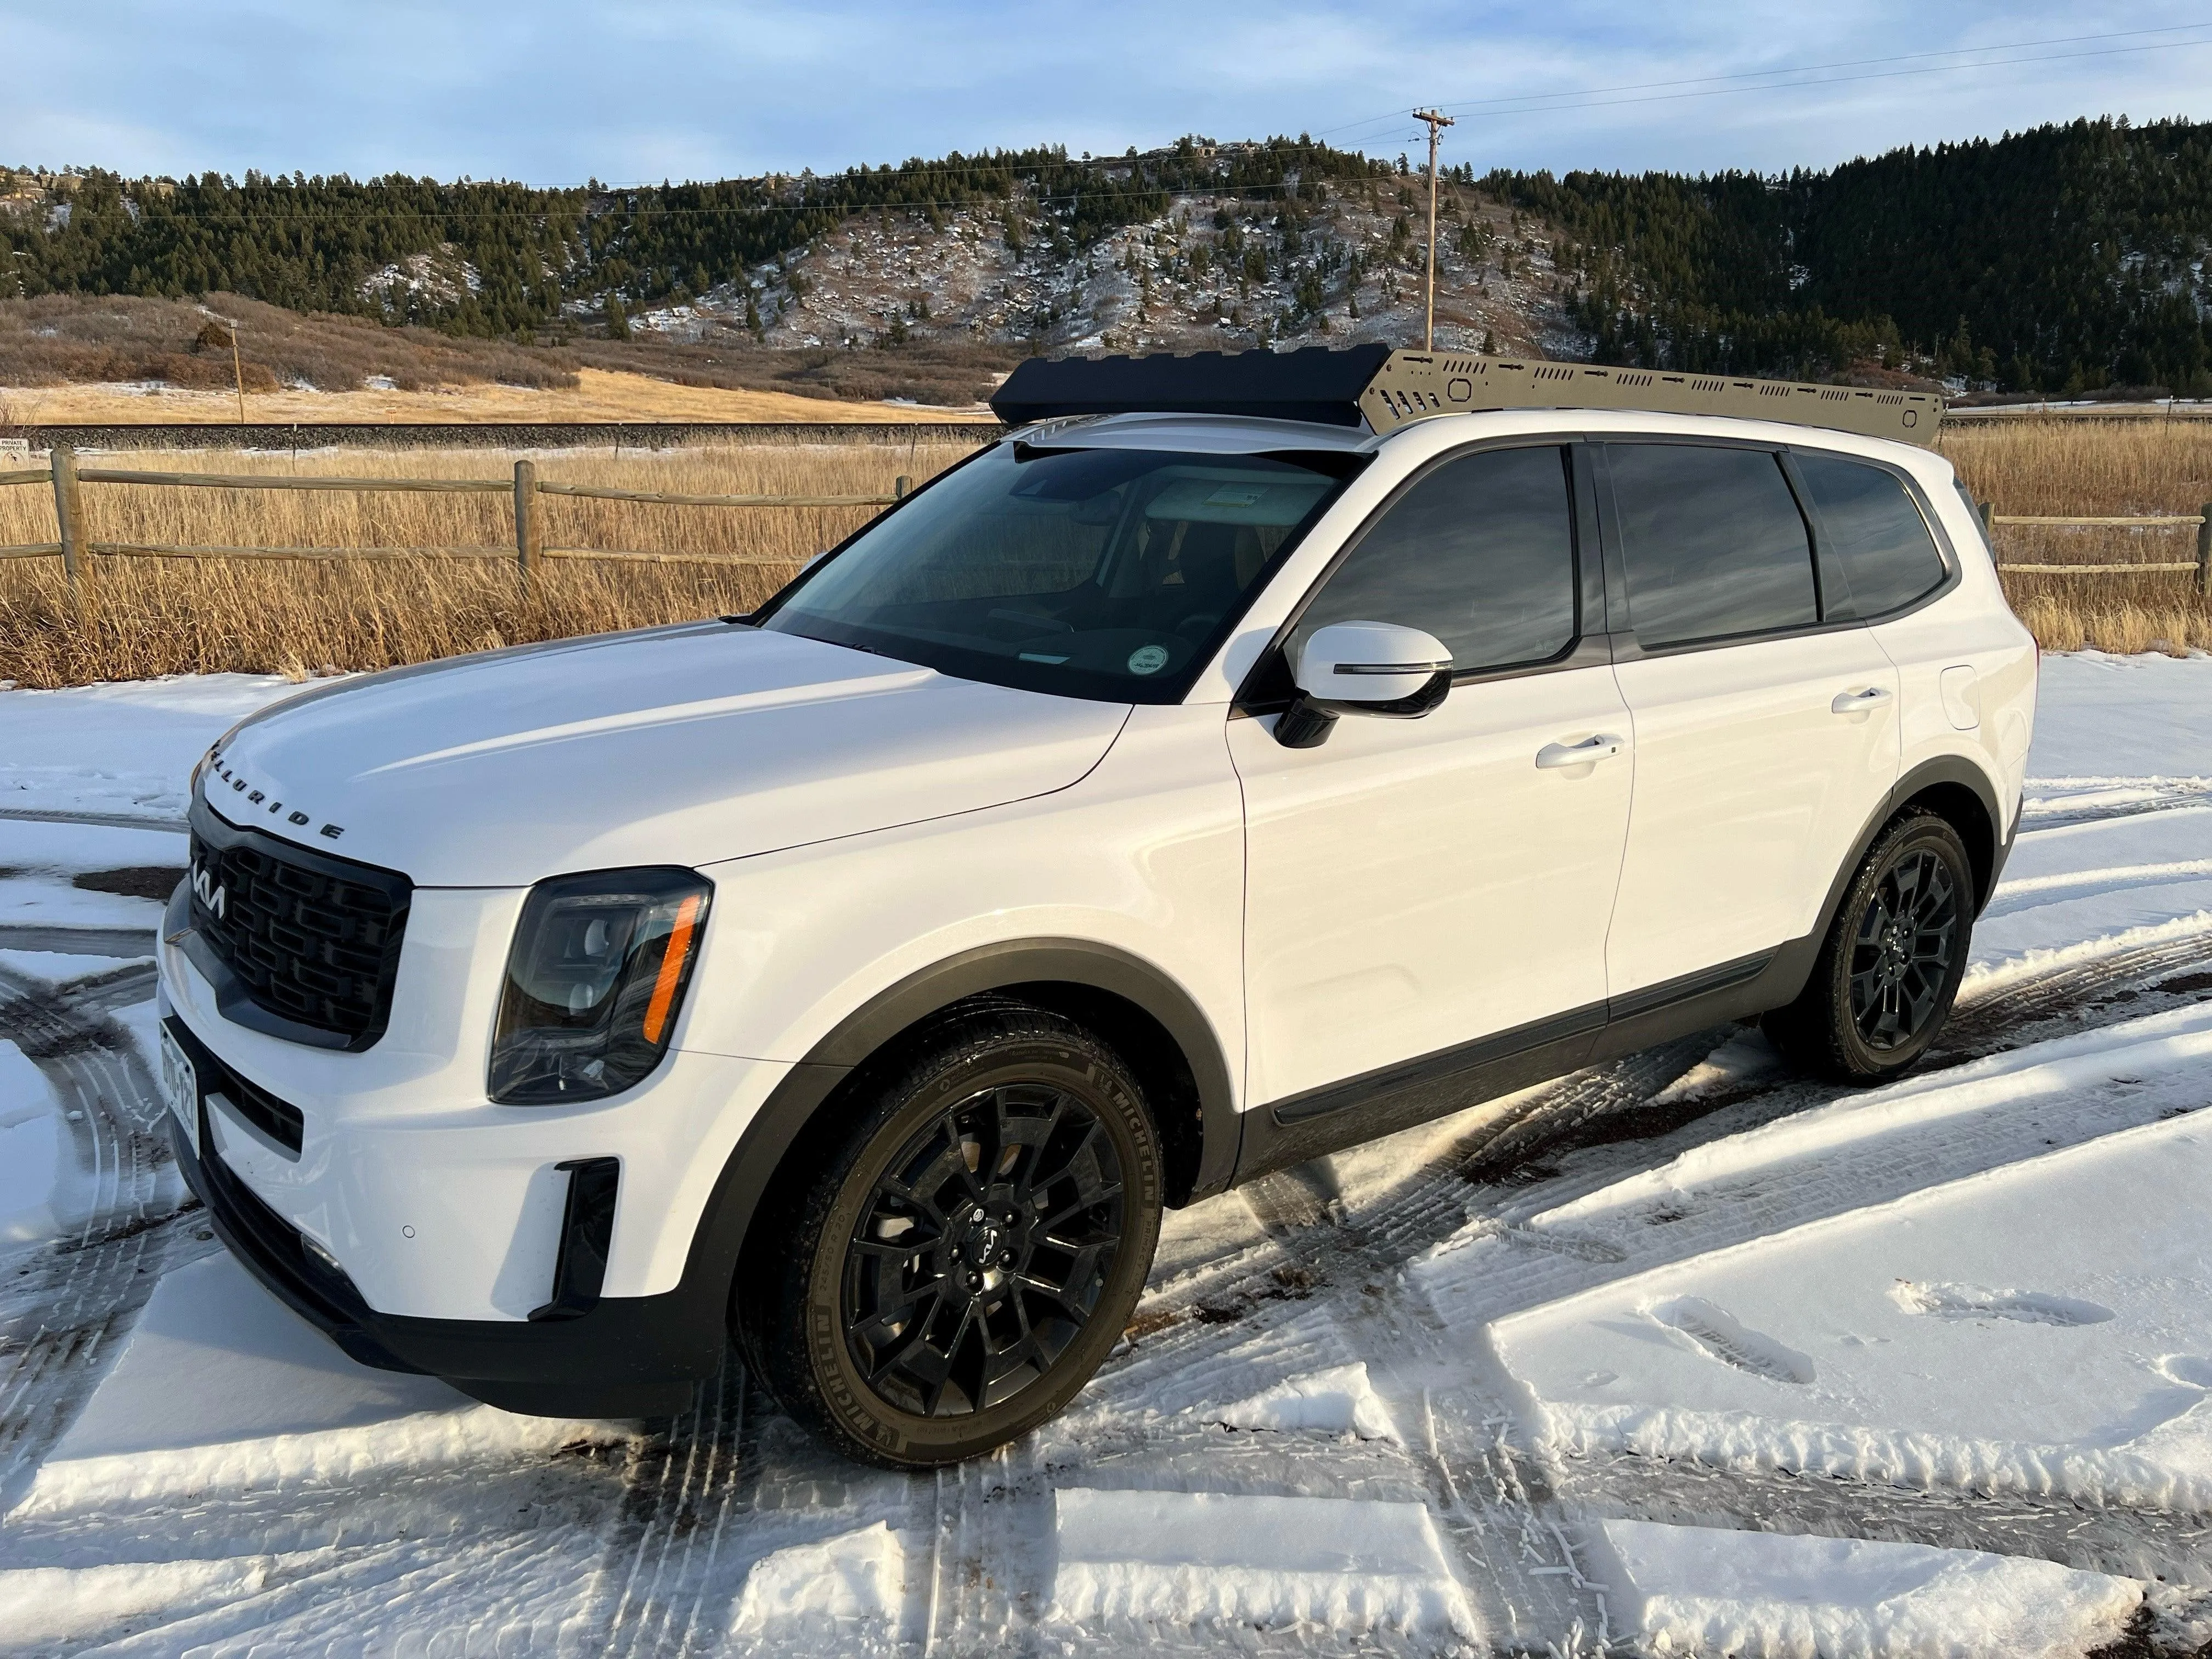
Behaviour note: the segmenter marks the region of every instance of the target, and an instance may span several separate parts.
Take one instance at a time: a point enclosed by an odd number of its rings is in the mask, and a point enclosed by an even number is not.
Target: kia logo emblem
[[[226,888],[215,883],[210,872],[195,864],[191,874],[192,889],[200,903],[217,920],[226,920]]]

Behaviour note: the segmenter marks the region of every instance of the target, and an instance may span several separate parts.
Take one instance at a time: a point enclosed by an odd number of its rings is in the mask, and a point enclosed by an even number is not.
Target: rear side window
[[[1799,453],[1793,458],[1821,529],[1824,580],[1829,589],[1832,616],[1875,617],[1910,604],[1943,583],[1947,572],[1922,514],[1897,477],[1880,468],[1832,456]]]
[[[1542,662],[1562,653],[1576,637],[1576,577],[1571,507],[1565,453],[1548,447],[1480,452],[1449,461],[1422,478],[1371,526],[1309,606],[1292,635],[1290,658],[1295,661],[1306,637],[1322,625],[1355,620],[1391,623],[1426,630],[1445,644],[1459,672]]]
[[[1652,647],[1804,626],[1819,620],[1808,532],[1775,454],[1765,451],[1677,445],[1615,444],[1607,449],[1626,576],[1631,623],[1641,645]]]

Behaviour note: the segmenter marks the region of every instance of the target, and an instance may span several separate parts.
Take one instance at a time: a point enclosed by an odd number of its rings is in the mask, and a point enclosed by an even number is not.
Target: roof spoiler
[[[1258,416],[1369,428],[1382,435],[1415,420],[1455,412],[1538,408],[1625,410],[1779,421],[1928,446],[1934,442],[1946,405],[1937,394],[1510,358],[1395,351],[1378,343],[1343,349],[1025,360],[989,399],[994,412],[1010,427],[1073,416],[1130,413],[1198,413]]]

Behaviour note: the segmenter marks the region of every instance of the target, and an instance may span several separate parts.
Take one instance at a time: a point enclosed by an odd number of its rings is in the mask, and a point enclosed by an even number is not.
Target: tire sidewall
[[[1136,1085],[1104,1047],[1076,1029],[1039,1018],[979,1044],[963,1045],[908,1073],[846,1146],[830,1203],[815,1208],[797,1333],[806,1381],[834,1427],[874,1457],[902,1464],[951,1462],[996,1447],[1058,1413],[1084,1386],[1121,1336],[1149,1273],[1160,1223],[1162,1178],[1157,1139]],[[953,1105],[991,1087],[1013,1083],[1045,1084],[1078,1096],[1106,1128],[1121,1166],[1124,1198],[1121,1237],[1093,1316],[1038,1381],[1000,1405],[954,1418],[923,1418],[884,1401],[863,1380],[844,1340],[842,1297],[847,1247],[884,1168],[908,1141]]]
[[[1899,1074],[1917,1062],[1943,1029],[1967,965],[1974,914],[1975,878],[1962,841],[1947,821],[1924,813],[1905,819],[1881,838],[1853,884],[1835,922],[1824,986],[1826,1014],[1838,1056],[1854,1075],[1875,1081]],[[1959,916],[1952,958],[1938,997],[1937,1012],[1926,1028],[1903,1048],[1878,1051],[1865,1042],[1858,1029],[1850,1004],[1851,964],[1858,925],[1884,876],[1903,860],[1922,850],[1934,851],[1942,860],[1959,894]]]

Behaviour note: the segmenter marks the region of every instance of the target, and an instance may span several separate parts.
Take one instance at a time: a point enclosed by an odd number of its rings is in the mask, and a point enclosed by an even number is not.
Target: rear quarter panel
[[[1929,605],[1874,627],[1874,634],[1899,669],[1903,774],[1928,760],[1955,754],[1979,763],[1997,787],[2000,840],[2012,834],[2033,731],[2037,662],[2034,639],[2010,610],[1987,544],[1954,489],[1950,465],[1932,455],[1913,455],[1911,469],[1927,496],[1944,550],[1960,570],[1958,583]],[[1947,669],[1972,669],[1973,726],[1960,730],[1947,707],[1942,682]]]

